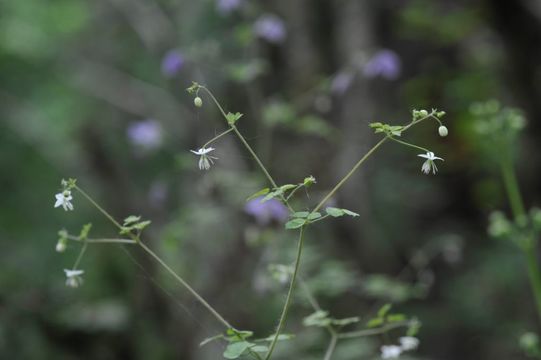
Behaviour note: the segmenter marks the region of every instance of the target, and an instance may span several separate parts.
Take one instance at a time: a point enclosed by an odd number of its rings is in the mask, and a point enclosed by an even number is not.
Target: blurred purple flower
[[[286,36],[286,30],[284,22],[278,17],[274,15],[270,14],[266,14],[259,17],[256,21],[254,25],[254,31],[257,36],[269,42],[277,44],[281,43],[285,40]]]
[[[265,202],[261,202],[262,197],[258,197],[251,200],[247,202],[244,208],[244,211],[255,218],[258,224],[262,225],[266,225],[270,224],[273,220],[281,223],[285,222],[288,218],[289,214],[288,210],[284,204],[279,201],[275,199],[270,200]]]
[[[180,51],[175,49],[168,51],[165,55],[162,60],[161,69],[163,75],[167,77],[172,77],[177,74],[179,70],[183,67],[185,61],[184,57]]]
[[[227,15],[239,8],[242,4],[243,0],[217,0],[216,4],[218,11],[219,12],[223,15]]]
[[[336,94],[341,95],[347,91],[351,85],[353,81],[354,77],[354,73],[348,72],[342,71],[344,72],[340,72],[334,76],[331,82],[331,92]]]
[[[397,79],[401,72],[401,61],[399,57],[395,52],[391,50],[385,49],[386,50],[381,50],[374,54],[370,60],[364,65],[363,71],[364,75],[369,78],[374,78],[380,76],[386,79],[391,80]]]
[[[127,130],[127,134],[128,138],[134,145],[139,146],[146,149],[151,149],[159,147],[162,143],[163,137],[163,133],[161,124],[157,121],[153,119],[148,119],[142,121],[134,122],[130,124]]]

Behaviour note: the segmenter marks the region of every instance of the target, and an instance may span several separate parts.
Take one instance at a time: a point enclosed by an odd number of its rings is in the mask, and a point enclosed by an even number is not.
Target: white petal
[[[57,199],[55,203],[54,208],[56,208],[62,205],[63,203],[63,199]]]
[[[430,155],[429,157],[428,153],[426,154],[419,154],[416,156],[421,157],[426,159],[430,159]]]

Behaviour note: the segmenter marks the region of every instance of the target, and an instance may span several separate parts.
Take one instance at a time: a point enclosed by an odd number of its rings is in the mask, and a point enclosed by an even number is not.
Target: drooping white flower
[[[426,160],[423,164],[421,169],[423,173],[428,174],[429,174],[431,170],[435,175],[438,169],[434,161],[435,160],[439,160],[444,161],[442,158],[438,157],[437,158],[433,152],[428,152],[425,154],[419,154],[418,156],[426,159]]]
[[[55,195],[56,201],[54,207],[56,208],[60,206],[62,206],[63,207],[65,211],[72,210],[74,210],[74,206],[71,202],[72,198],[70,190],[64,190],[64,191]]]
[[[419,339],[416,338],[411,336],[407,336],[403,337],[399,338],[400,345],[403,351],[415,350],[419,345]]]
[[[201,148],[197,151],[191,150],[190,151],[196,155],[200,156],[199,163],[199,169],[202,170],[207,170],[210,168],[211,164],[214,164],[213,159],[219,159],[216,157],[214,157],[207,154],[216,149],[210,147],[208,148]]]
[[[82,285],[83,281],[82,274],[85,272],[82,270],[75,270],[64,269],[67,278],[66,281],[66,286],[74,288],[76,288]]]
[[[399,358],[402,352],[402,348],[400,346],[394,345],[384,345],[380,347],[381,353],[381,358],[384,359],[390,359]]]
[[[55,248],[57,252],[61,253],[65,251],[66,249],[66,242],[61,239],[57,242],[57,243]]]

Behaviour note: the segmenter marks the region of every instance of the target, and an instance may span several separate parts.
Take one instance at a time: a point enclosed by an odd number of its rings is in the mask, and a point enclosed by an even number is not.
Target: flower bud
[[[428,111],[426,110],[420,110],[419,112],[419,116],[421,117],[425,117],[428,116]]]
[[[197,107],[202,107],[203,103],[202,99],[199,97],[195,97],[194,100],[194,105]]]
[[[438,128],[438,132],[441,137],[446,137],[448,134],[448,130],[446,126],[442,125]]]
[[[57,243],[55,248],[57,252],[61,253],[65,251],[66,249],[66,243],[65,239],[61,238],[62,239],[59,239]]]

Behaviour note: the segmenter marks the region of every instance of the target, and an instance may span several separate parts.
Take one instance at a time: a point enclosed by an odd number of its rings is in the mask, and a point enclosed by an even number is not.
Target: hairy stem
[[[288,311],[291,304],[292,299],[300,264],[302,253],[305,227],[304,226],[300,228],[297,251],[294,268],[289,288],[283,309],[273,340],[269,346],[269,350],[264,360],[269,360],[271,357],[277,342],[280,334],[284,328],[287,317]]]

